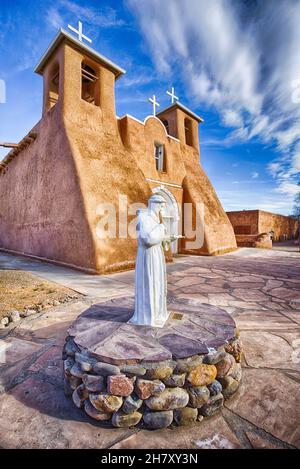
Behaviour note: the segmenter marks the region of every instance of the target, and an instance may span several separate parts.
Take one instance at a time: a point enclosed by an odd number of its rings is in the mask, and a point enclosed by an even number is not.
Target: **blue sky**
[[[93,47],[125,69],[128,73],[116,83],[116,106],[118,116],[127,113],[143,120],[152,111],[147,98],[155,93],[161,105],[161,109],[170,103],[165,91],[173,85],[181,102],[203,117],[205,122],[200,128],[201,161],[225,209],[234,210],[259,208],[288,215],[291,211],[300,169],[300,0],[162,0],[13,0],[0,0],[0,141],[19,141],[40,118],[42,102],[42,79],[32,71],[61,26],[76,25],[79,18],[84,24],[84,31],[93,41]],[[3,81],[6,88],[6,100],[3,104]],[[8,152],[0,149],[0,159]]]

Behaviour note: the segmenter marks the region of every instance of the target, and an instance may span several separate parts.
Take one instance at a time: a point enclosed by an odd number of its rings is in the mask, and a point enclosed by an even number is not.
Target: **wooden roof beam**
[[[18,146],[18,144],[14,143],[0,142],[0,147],[11,148],[17,148]]]

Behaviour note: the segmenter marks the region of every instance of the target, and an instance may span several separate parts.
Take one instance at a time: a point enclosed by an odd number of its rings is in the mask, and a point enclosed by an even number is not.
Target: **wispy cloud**
[[[53,28],[57,29],[62,27],[64,23],[64,21],[57,8],[55,7],[50,7],[47,13],[47,18],[48,22]]]
[[[134,67],[133,72],[131,76],[126,76],[117,84],[121,88],[140,87],[145,86],[154,81],[158,79],[155,74],[153,74],[152,70],[144,71],[146,70],[140,69],[140,70],[136,67]],[[132,65],[131,68],[133,68]]]
[[[257,172],[252,172],[251,175],[252,180],[253,179],[257,179],[259,177],[259,173]]]
[[[111,8],[107,7],[103,7],[100,2],[94,2],[96,3],[95,7],[89,7],[83,6],[76,2],[69,0],[59,0],[58,4],[53,10],[52,14],[54,14],[54,25],[57,18],[59,20],[60,13],[63,9],[74,14],[79,19],[87,22],[92,25],[97,26],[104,28],[117,27],[124,26],[126,22],[122,19],[117,17],[116,9]],[[54,11],[56,11],[58,16],[55,16]]]
[[[190,96],[199,107],[210,106],[215,108],[219,114],[223,125],[232,129],[223,144],[230,145],[255,139],[273,146],[278,155],[269,168],[273,174],[280,190],[291,194],[292,186],[281,185],[283,174],[290,179],[290,184],[294,184],[296,175],[300,170],[300,159],[297,144],[300,140],[300,106],[293,97],[295,93],[294,84],[300,80],[300,56],[299,52],[300,34],[300,0],[237,2],[233,0],[216,0],[212,2],[205,0],[164,0],[129,0],[129,4],[139,20],[142,31],[150,47],[153,59],[159,71],[171,77],[179,76],[184,83]],[[281,171],[276,171],[277,163],[281,166]],[[282,167],[281,158],[285,161]]]
[[[67,23],[67,18],[70,18],[70,14],[74,15],[75,21],[80,20],[87,23],[90,27],[94,27],[94,38],[96,34],[96,28],[109,28],[124,27],[125,23],[124,19],[118,17],[116,10],[110,7],[103,7],[99,1],[94,7],[83,6],[76,2],[71,0],[60,0],[48,9],[46,16],[48,25],[52,28],[57,30],[58,28],[65,27]]]

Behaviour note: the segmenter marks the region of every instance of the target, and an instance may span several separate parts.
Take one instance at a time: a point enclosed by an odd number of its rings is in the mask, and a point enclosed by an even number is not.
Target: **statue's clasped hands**
[[[162,242],[163,247],[165,251],[168,251],[170,247],[170,244],[175,241],[179,239],[181,239],[185,238],[185,236],[179,235],[173,235],[165,237],[163,241]]]

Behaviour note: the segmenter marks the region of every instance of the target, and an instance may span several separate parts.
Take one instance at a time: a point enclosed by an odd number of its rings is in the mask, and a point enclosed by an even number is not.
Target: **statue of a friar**
[[[150,197],[147,209],[140,210],[138,214],[137,230],[138,236],[138,249],[136,262],[135,281],[135,311],[133,316],[129,322],[133,324],[142,325],[147,325],[162,328],[168,318],[167,305],[167,289],[166,266],[164,253],[164,249],[168,249],[170,243],[180,236],[167,237],[166,230],[163,221],[162,215],[166,202],[162,196],[157,194]]]

